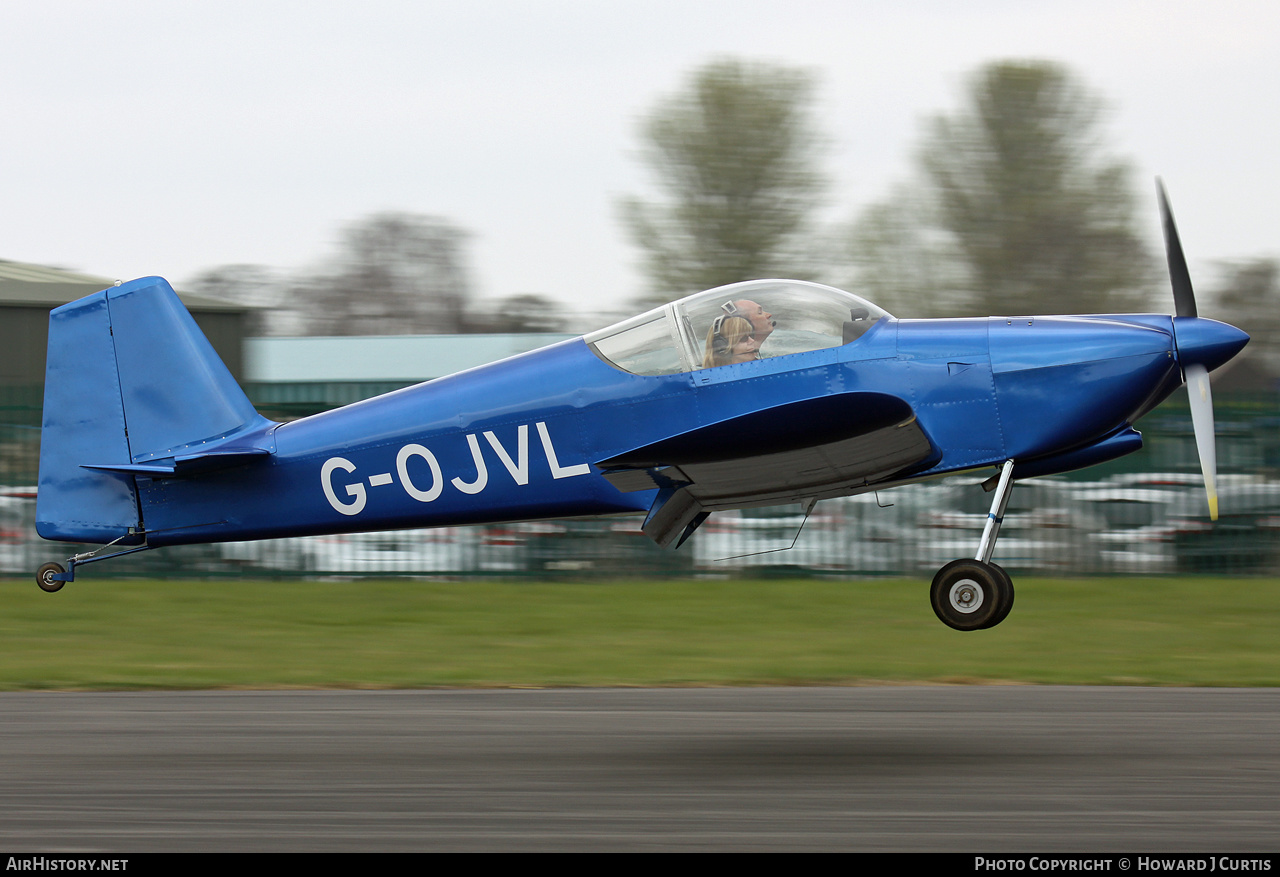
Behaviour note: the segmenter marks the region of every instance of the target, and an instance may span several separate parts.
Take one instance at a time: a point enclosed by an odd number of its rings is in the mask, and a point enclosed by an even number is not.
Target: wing
[[[680,545],[713,510],[768,505],[847,495],[911,468],[928,468],[940,455],[920,426],[908,402],[898,397],[880,393],[848,392],[782,404],[708,424],[597,462],[609,482],[622,492],[660,489],[642,529],[661,546]]]

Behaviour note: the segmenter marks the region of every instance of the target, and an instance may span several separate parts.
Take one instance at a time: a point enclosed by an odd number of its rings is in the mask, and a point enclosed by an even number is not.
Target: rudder
[[[141,527],[134,477],[115,473],[95,472],[81,468],[81,464],[100,457],[109,462],[130,462],[128,444],[106,293],[100,292],[50,311],[50,316],[37,500],[36,529],[43,538],[99,543],[125,536],[128,542],[142,541],[128,536]]]

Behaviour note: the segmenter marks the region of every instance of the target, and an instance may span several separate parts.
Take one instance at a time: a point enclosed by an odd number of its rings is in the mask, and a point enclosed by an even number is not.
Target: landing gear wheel
[[[931,587],[931,602],[936,615],[945,624],[955,629],[965,631],[984,629],[1000,622],[1012,606],[1012,584],[1007,575],[995,565],[972,559],[962,559],[948,563],[935,575]]]
[[[52,593],[60,590],[66,582],[53,576],[65,575],[65,570],[63,566],[55,562],[49,562],[40,567],[36,577],[38,586],[46,592]]]
[[[989,628],[1000,624],[1009,614],[1013,606],[1015,591],[1011,578],[1007,572],[997,564],[989,563],[988,565],[1003,579],[1005,588],[1003,597],[995,615],[983,628]]]

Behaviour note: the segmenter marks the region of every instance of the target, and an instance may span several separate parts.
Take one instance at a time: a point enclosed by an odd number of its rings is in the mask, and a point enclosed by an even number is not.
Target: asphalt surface
[[[1280,847],[1280,690],[924,686],[867,688],[117,693],[7,693],[0,696],[0,848],[8,852],[288,851],[613,850],[1044,852],[1276,852]]]

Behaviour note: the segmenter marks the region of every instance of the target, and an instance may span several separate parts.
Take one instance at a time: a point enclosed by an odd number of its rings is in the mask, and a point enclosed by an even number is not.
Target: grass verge
[[[49,596],[29,581],[0,581],[0,689],[378,688],[521,686],[799,685],[932,682],[1243,686],[1280,685],[1280,580],[1248,578],[1017,579],[1017,602],[1007,622],[990,631],[959,633],[940,624],[928,606],[927,582],[896,580],[741,580],[587,583],[511,583],[396,580],[318,581],[153,581],[84,578]]]

